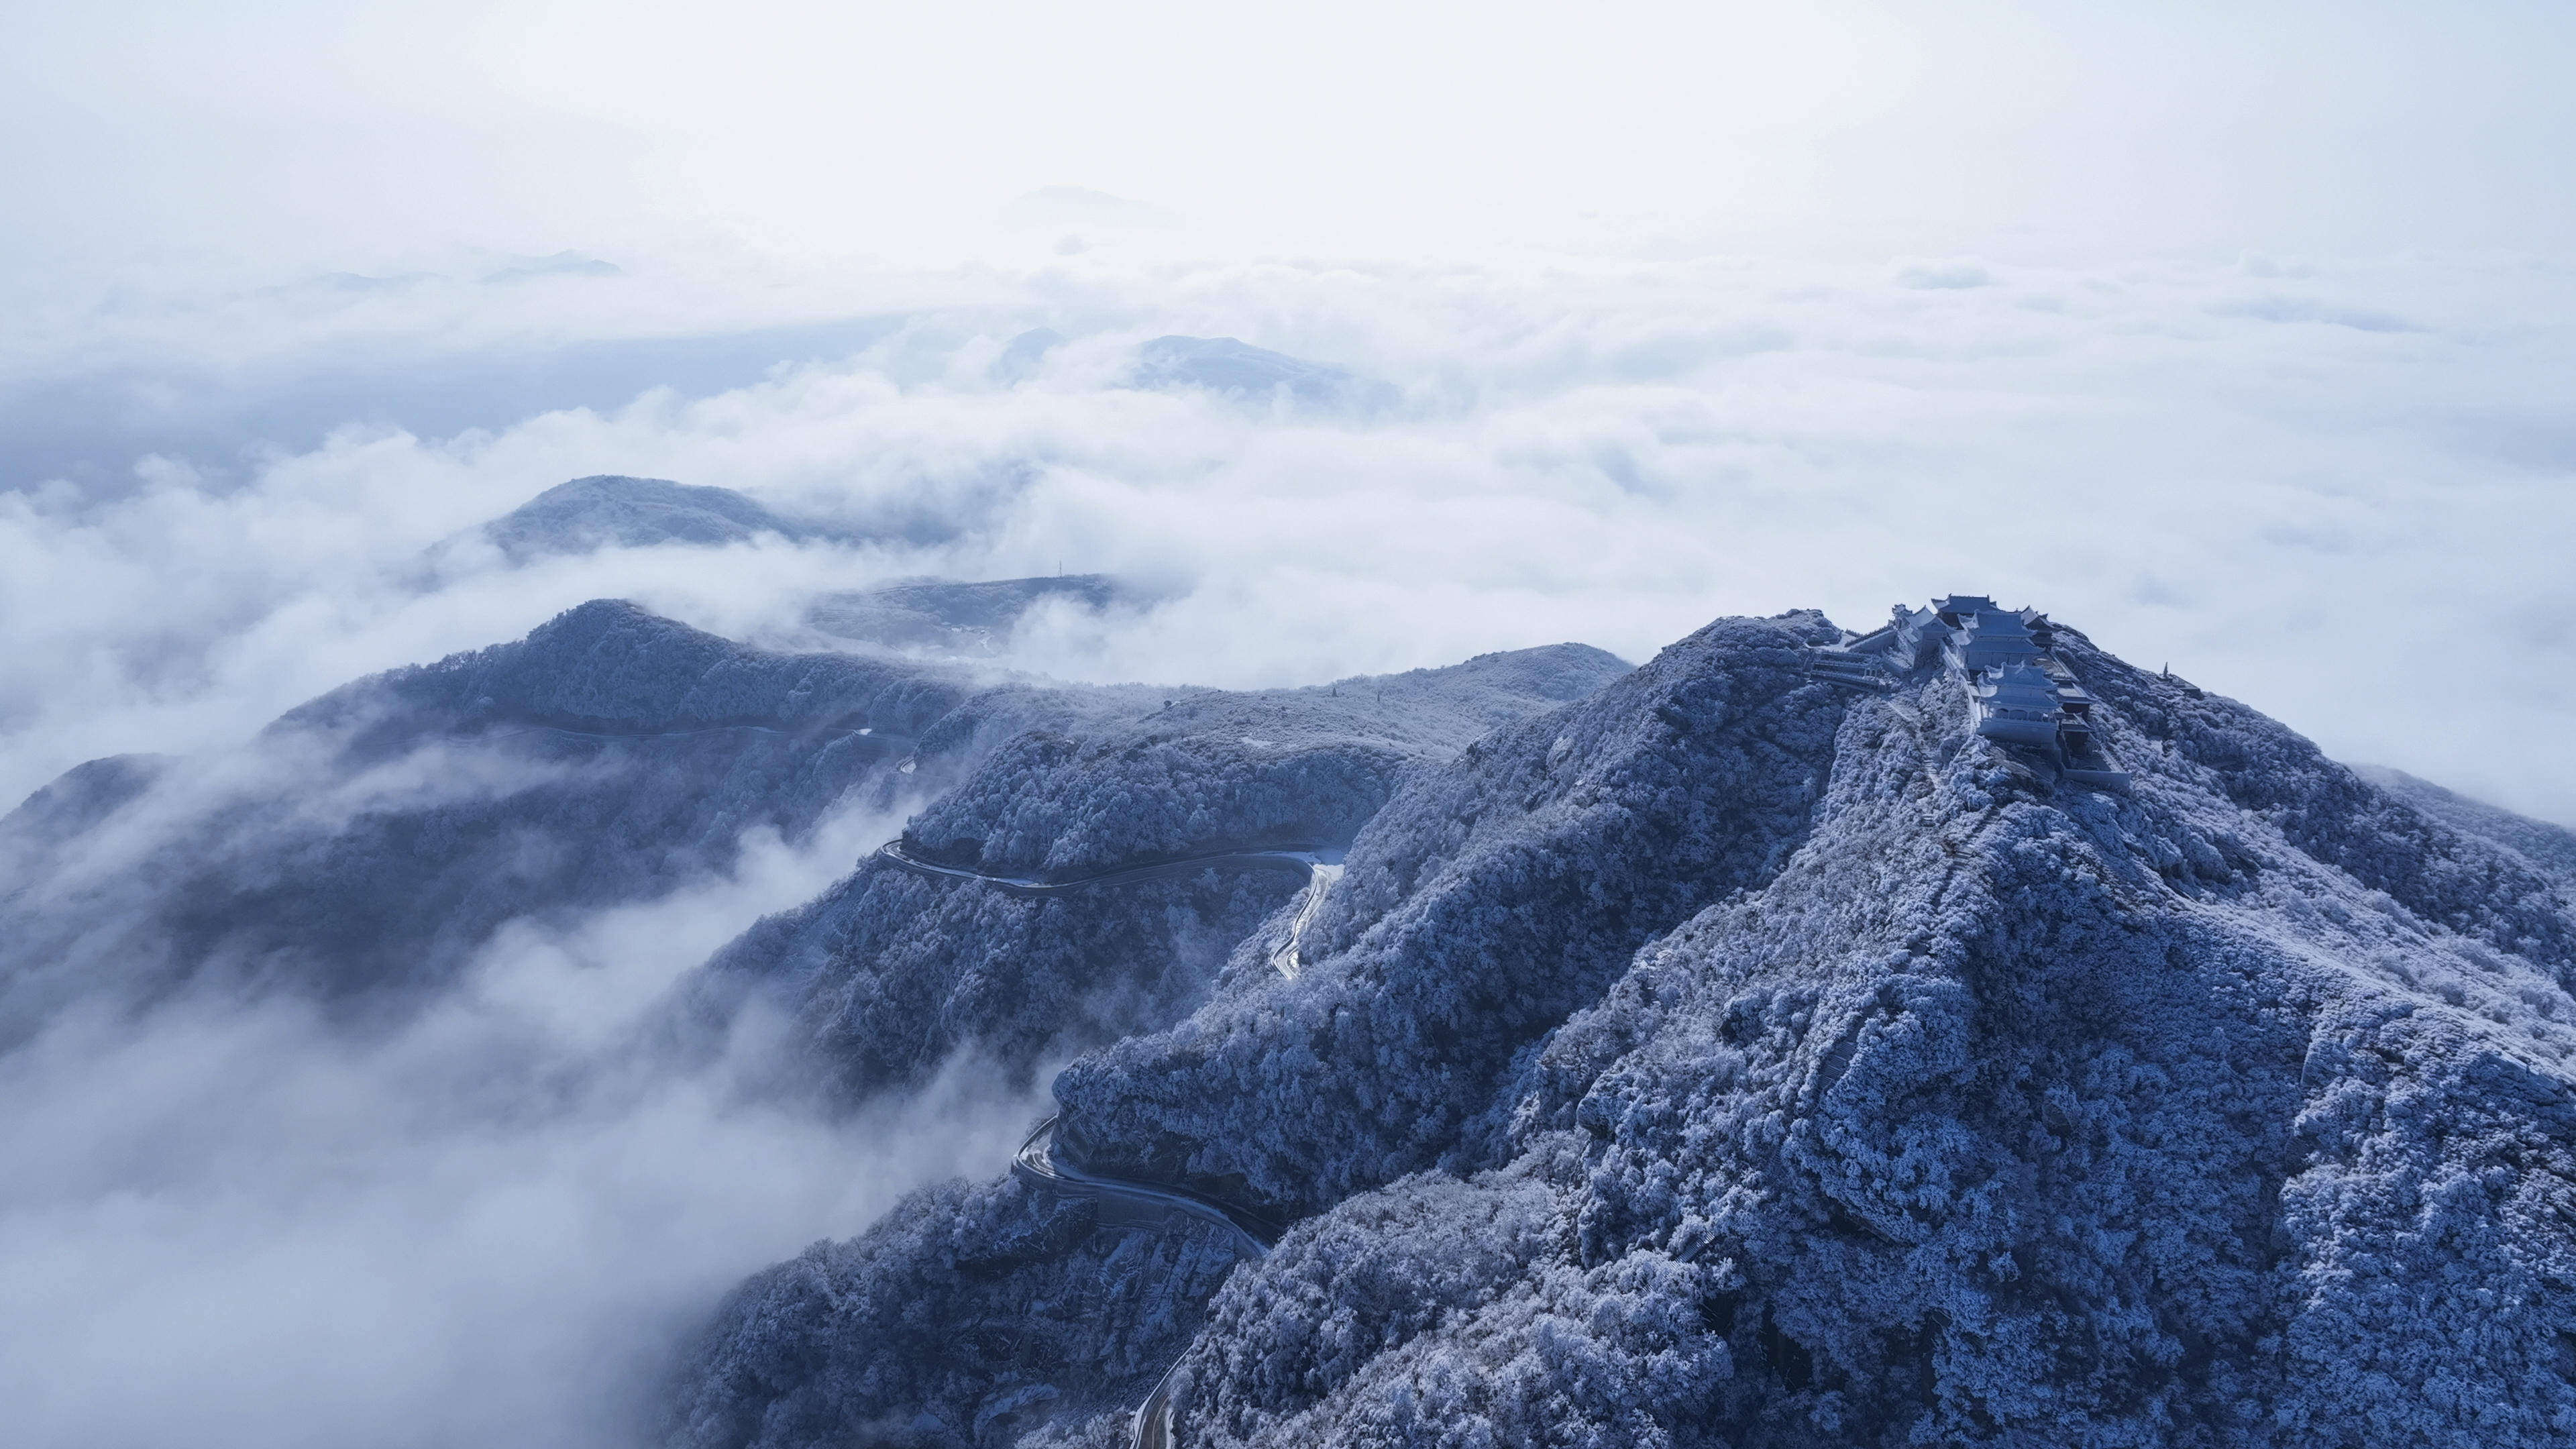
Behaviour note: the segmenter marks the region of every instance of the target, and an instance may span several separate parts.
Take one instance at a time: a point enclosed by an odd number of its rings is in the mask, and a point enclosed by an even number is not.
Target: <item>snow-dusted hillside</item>
[[[1411,772],[1350,843],[1347,874],[1312,914],[1295,979],[1269,969],[1290,904],[1238,941],[1213,998],[1182,1022],[1083,1056],[1058,1078],[1055,1151],[1088,1170],[1188,1186],[1295,1223],[1268,1259],[1230,1269],[1220,1248],[1013,1180],[924,1194],[858,1241],[819,1245],[740,1289],[687,1366],[669,1425],[675,1445],[1115,1443],[1169,1355],[1173,1438],[1182,1445],[2557,1444],[2576,1434],[2576,923],[2560,879],[2519,848],[2353,774],[2272,720],[2058,637],[2136,783],[2126,796],[2072,788],[1972,734],[1958,682],[1929,668],[1886,695],[1812,676],[1808,649],[1839,635],[1815,614],[1715,623],[1593,695],[1496,730],[1444,764]],[[1028,867],[1090,857],[995,810],[944,839]]]
[[[673,1445],[1121,1444],[1140,1402],[1179,1444],[2544,1444],[2576,1435],[2576,943],[2566,835],[2389,772],[2352,772],[2251,710],[2056,637],[2131,785],[2105,794],[1976,736],[1958,681],[1933,664],[1866,688],[1816,654],[1845,636],[1815,613],[1714,623],[1638,669],[1572,644],[1294,691],[1066,686],[911,661],[762,652],[603,601],[506,645],[359,682],[290,713],[249,750],[85,764],[0,821],[0,988],[14,1033],[69,1002],[251,985],[362,1007],[427,999],[506,922],[662,897],[727,870],[756,832],[807,842],[836,811],[912,812],[899,843],[805,905],[755,923],[669,997],[647,1045],[767,1053],[732,1089],[878,1107],[961,1064],[1009,1089],[1064,1059],[1048,1152],[1069,1170],[1203,1194],[1287,1227],[1258,1262],[1228,1234],[1005,1175],[921,1193],[860,1239],[819,1245],[744,1284],[684,1359],[664,1427]]]
[[[923,810],[912,836],[934,855],[1003,870],[1127,864],[1233,843],[1344,843],[1416,763],[1444,759],[1485,730],[1588,692],[1628,667],[1608,654],[1571,645],[1486,657],[1454,668],[1265,693],[1062,685],[920,662],[752,649],[611,600],[573,609],[519,641],[356,682],[288,713],[253,748],[192,758],[118,757],[77,767],[0,822],[0,1023],[20,1032],[69,1001],[245,986],[313,994],[357,1011],[415,1003],[438,991],[504,923],[660,898],[731,870],[755,831],[801,845],[835,812]],[[783,990],[833,1045],[832,1058],[854,1092],[910,1082],[970,1042],[1030,1070],[1039,1052],[1160,1027],[1200,999],[1216,962],[1298,885],[1279,876],[1213,872],[1040,903],[950,888],[871,865],[802,911],[760,925],[688,991],[694,1026],[725,1023],[755,985]]]
[[[904,869],[878,858],[809,905],[761,922],[686,987],[701,1020],[724,1021],[755,992],[794,1016],[823,1076],[848,1098],[922,1079],[963,1047],[1023,1074],[1048,1053],[1164,1026],[1202,1000],[1230,951],[1307,885],[1304,876],[1228,864],[1222,855],[1251,846],[1343,847],[1413,772],[1447,760],[1491,728],[1589,694],[1628,669],[1603,651],[1563,645],[1480,657],[1458,666],[1297,690],[1181,693],[1138,718],[1102,722],[1089,732],[1034,728],[993,749],[979,767],[910,821],[903,842],[909,853],[963,872],[1072,881],[1138,863],[1205,861],[1199,868],[1162,878],[1031,895]]]
[[[1083,686],[917,661],[761,651],[607,600],[573,609],[519,641],[359,681],[293,710],[247,747],[90,761],[0,818],[0,1075],[15,1112],[0,1161],[21,1343],[155,1340],[155,1380],[220,1383],[214,1439],[243,1440],[252,1421],[311,1437],[400,1419],[417,1442],[624,1443],[651,1365],[738,1276],[821,1231],[849,1231],[909,1187],[1004,1152],[1046,1069],[1076,1050],[1167,1026],[1205,1000],[1232,947],[1305,884],[1304,858],[1233,859],[1241,841],[1337,847],[1415,771],[1435,766],[1490,729],[1588,693],[1629,666],[1567,644],[1295,691]],[[1157,1336],[1196,1316],[1231,1260],[1168,1244],[1142,1250],[1197,1277],[1128,1272],[1137,1252],[1104,1244],[1091,1312],[1126,1316],[1139,1332],[1062,1349],[1110,1376],[1161,1373],[1174,1349]],[[54,1393],[48,1441],[86,1443],[107,1405]],[[866,853],[914,812],[915,847],[958,865],[888,868]],[[375,1374],[441,1388],[348,1400],[333,1384]],[[1061,892],[976,882],[967,867],[1072,878]],[[20,1353],[18,1379],[48,1382],[61,1361]],[[810,907],[759,922],[858,865]],[[1034,1344],[998,1317],[979,1332]]]
[[[520,641],[357,682],[290,712],[249,749],[178,760],[99,762],[79,768],[0,822],[0,863],[13,887],[0,906],[0,988],[19,1023],[63,1000],[118,989],[150,995],[196,981],[253,983],[352,999],[412,995],[441,984],[502,921],[657,897],[729,868],[752,830],[801,842],[827,813],[859,800],[890,808],[958,777],[992,745],[1038,724],[1061,730],[1156,707],[1141,690],[1056,689],[981,680],[943,666],[753,650],[619,603],[601,601],[570,611]]]
[[[2469,798],[2397,769],[2365,765],[2354,767],[2358,775],[2461,833],[2482,838],[2516,853],[2536,869],[2558,878],[2571,893],[2576,895],[2576,831],[2523,817]]]
[[[552,555],[586,553],[603,548],[627,548],[669,544],[708,546],[745,542],[765,534],[792,540],[831,536],[831,530],[809,522],[781,516],[748,496],[730,489],[614,475],[593,475],[554,486],[508,514],[485,525],[481,534],[516,562]]]

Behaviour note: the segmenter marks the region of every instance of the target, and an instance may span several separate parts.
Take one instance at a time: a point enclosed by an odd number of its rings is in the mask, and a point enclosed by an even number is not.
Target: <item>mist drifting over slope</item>
[[[623,1046],[662,987],[760,913],[804,899],[892,823],[845,817],[802,852],[758,841],[730,879],[554,928],[507,931],[439,1005],[394,1031],[351,1036],[297,997],[191,996],[137,1021],[108,1007],[71,1014],[0,1058],[0,1089],[13,1107],[0,1134],[0,1273],[13,1287],[0,1327],[0,1388],[18,1440],[31,1444],[156,1444],[179,1432],[210,1445],[628,1444],[639,1425],[621,1416],[665,1371],[669,1340],[747,1267],[822,1234],[856,1228],[917,1183],[981,1168],[1016,1140],[1032,1105],[966,1074],[900,1114],[837,1120],[740,1093],[722,1061],[692,1074],[644,1069]]]

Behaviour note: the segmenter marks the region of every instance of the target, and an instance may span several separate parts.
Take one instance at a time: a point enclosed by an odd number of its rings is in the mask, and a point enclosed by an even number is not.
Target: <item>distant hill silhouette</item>
[[[485,536],[518,562],[542,556],[586,553],[605,547],[643,547],[666,543],[720,545],[745,541],[767,532],[792,540],[834,536],[835,530],[781,516],[742,493],[720,487],[686,485],[667,480],[596,474],[557,485],[482,529]]]

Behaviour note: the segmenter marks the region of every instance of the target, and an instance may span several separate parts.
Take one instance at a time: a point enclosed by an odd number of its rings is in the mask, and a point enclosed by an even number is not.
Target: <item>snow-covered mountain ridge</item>
[[[1076,686],[915,659],[761,651],[603,600],[506,644],[357,682],[290,713],[250,750],[83,765],[0,821],[0,1026],[24,1034],[67,1003],[249,988],[359,1006],[429,1000],[507,923],[661,898],[724,873],[755,831],[806,842],[839,811],[912,812],[899,841],[805,904],[753,923],[668,995],[630,1051],[635,1070],[679,1072],[723,1049],[733,1090],[881,1111],[956,1069],[1020,1090],[1063,1061],[1046,1152],[1062,1178],[1138,1189],[1072,1194],[1035,1172],[928,1190],[855,1240],[821,1244],[743,1284],[684,1357],[664,1425],[673,1445],[1126,1443],[1138,1404],[1172,1443],[1217,1444],[2540,1444],[2576,1434],[2576,902],[2563,833],[2387,773],[2346,770],[2277,722],[2056,632],[2052,654],[2120,771],[2075,774],[1979,735],[1976,697],[1940,662],[1854,662],[1847,634],[1813,612],[1714,622],[1638,668],[1574,644],[1299,690]],[[1210,1216],[1152,1212],[1154,1193],[1181,1193],[1287,1229],[1257,1262]]]
[[[505,924],[660,898],[729,872],[755,832],[801,847],[835,814],[921,809],[913,832],[936,853],[1063,865],[1284,836],[1343,842],[1413,763],[1445,757],[1490,727],[1582,693],[1628,666],[1573,644],[1491,656],[1447,669],[1268,693],[1072,685],[933,661],[754,649],[614,601],[595,601],[562,614],[522,640],[356,681],[287,713],[248,749],[95,761],[71,771],[0,820],[0,1033],[23,1033],[73,1000],[149,1002],[180,990],[290,991],[367,1013],[433,998]],[[1124,972],[1087,956],[1066,989],[1014,1011],[1041,1046]],[[1162,1015],[1112,1017],[1128,1031],[1163,1023],[1204,984],[1186,974]],[[1266,905],[1198,951],[1218,959]],[[1079,950],[1048,909],[1032,915],[1060,949]]]
[[[1495,731],[1446,763],[1409,774],[1350,842],[1346,873],[1310,917],[1295,980],[1269,966],[1297,903],[1283,900],[1234,950],[1210,1000],[1180,1022],[1082,1056],[1058,1078],[1055,1151],[1083,1170],[1182,1185],[1295,1224],[1265,1261],[1240,1265],[1213,1236],[1135,1229],[1023,1181],[937,1190],[853,1243],[821,1245],[747,1284],[709,1332],[675,1400],[674,1444],[1113,1443],[1172,1354],[1171,1432],[1180,1444],[2544,1444],[2576,1434],[2576,921],[2565,879],[2362,778],[2254,711],[2123,664],[2062,629],[2057,652],[2096,699],[2095,725],[2134,777],[2127,795],[2073,788],[1975,735],[1956,680],[1919,669],[1882,695],[1816,678],[1814,651],[1844,637],[1818,615],[1719,621],[1590,696]]]

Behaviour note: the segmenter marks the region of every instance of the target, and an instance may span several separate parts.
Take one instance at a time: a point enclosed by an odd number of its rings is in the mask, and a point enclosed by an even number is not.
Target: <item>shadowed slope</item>
[[[1805,677],[1805,648],[1825,627],[1814,617],[1714,625],[1566,715],[1507,730],[1405,792],[1355,840],[1345,880],[1313,923],[1302,975],[1217,1004],[1166,1036],[1134,1041],[1071,1067],[1056,1086],[1066,1114],[1056,1139],[1068,1158],[1099,1168],[1190,1182],[1277,1215],[1294,1216],[1449,1153],[1514,1052],[1597,994],[1640,942],[1729,891],[1757,883],[1793,849],[1826,769],[1843,696]]]

